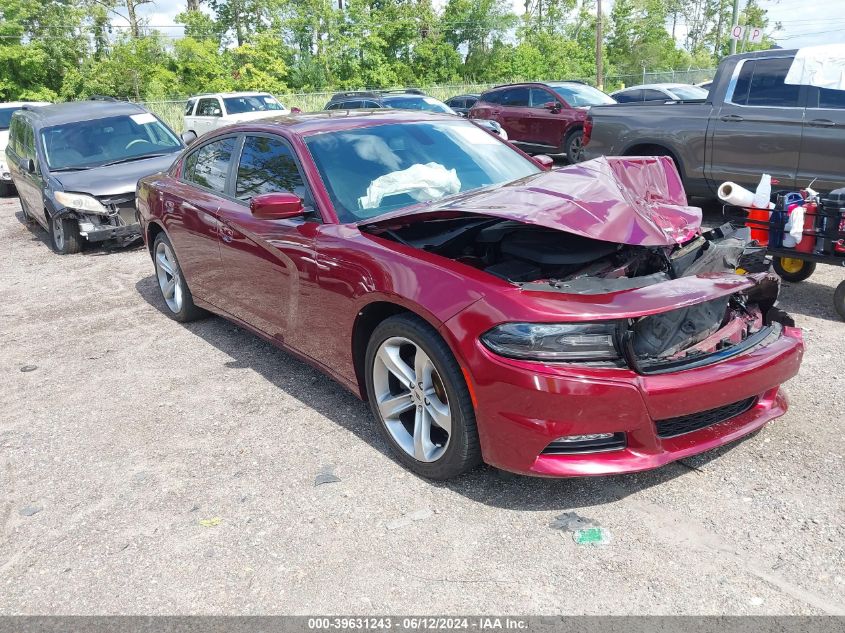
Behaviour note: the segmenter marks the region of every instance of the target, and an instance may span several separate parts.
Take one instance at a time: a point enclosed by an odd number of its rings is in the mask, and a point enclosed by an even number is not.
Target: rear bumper
[[[484,461],[503,470],[540,476],[559,477],[620,474],[647,470],[727,444],[753,432],[786,411],[788,401],[778,386],[798,373],[803,351],[800,329],[784,328],[782,336],[770,344],[713,365],[667,374],[644,376],[625,369],[566,367],[516,361],[495,356],[476,341],[471,346],[469,363]],[[742,413],[676,437],[659,437],[656,422],[724,407],[754,397],[754,404]],[[625,433],[625,447],[615,451],[575,454],[546,454],[542,453],[556,437],[595,433]]]

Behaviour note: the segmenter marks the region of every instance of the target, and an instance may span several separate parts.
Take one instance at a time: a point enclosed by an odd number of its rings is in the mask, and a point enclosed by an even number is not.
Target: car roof
[[[205,97],[220,97],[224,98],[244,96],[252,96],[267,95],[271,93],[264,91],[245,91],[241,92],[227,92],[205,93],[194,95],[188,98],[190,99],[188,100]]]
[[[42,126],[47,125],[54,125],[80,121],[86,121],[115,116],[136,114],[148,111],[141,106],[133,103],[113,101],[95,101],[79,101],[48,105],[35,108],[27,111],[34,120]]]
[[[637,89],[670,89],[680,87],[696,87],[692,84],[678,83],[652,83],[648,84],[643,84],[631,86],[621,89],[615,92],[620,92]]]
[[[485,92],[515,87],[522,87],[524,86],[529,87],[534,86],[551,87],[569,85],[590,85],[578,80],[561,80],[559,81],[543,81],[523,82],[519,82],[507,84],[496,85]]]
[[[385,109],[372,110],[324,110],[312,113],[291,115],[283,115],[234,124],[220,129],[231,133],[240,130],[275,132],[285,131],[296,136],[309,136],[314,134],[364,128],[382,124],[423,122],[428,121],[466,121],[451,114],[416,110]]]
[[[52,104],[50,102],[36,101],[16,101],[14,102],[4,102],[0,103],[0,108],[4,109],[7,108],[19,108],[25,105],[40,107]]]

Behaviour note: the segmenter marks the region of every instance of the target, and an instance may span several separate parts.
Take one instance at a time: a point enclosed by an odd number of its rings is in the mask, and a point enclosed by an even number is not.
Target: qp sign
[[[732,29],[731,34],[731,38],[735,40],[742,40],[745,34],[746,27],[741,25],[735,25]]]
[[[752,43],[758,43],[762,42],[763,36],[763,29],[758,27],[751,27],[749,34],[749,41]]]

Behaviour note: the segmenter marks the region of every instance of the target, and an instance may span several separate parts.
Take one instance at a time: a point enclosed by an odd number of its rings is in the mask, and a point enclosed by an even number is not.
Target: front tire
[[[195,320],[205,315],[205,311],[195,305],[189,288],[180,268],[171,243],[166,234],[162,232],[156,236],[153,246],[153,258],[158,284],[169,315],[173,319],[180,322],[187,322]]]
[[[49,219],[49,232],[51,245],[55,253],[63,255],[74,254],[81,252],[83,245],[83,239],[79,231],[79,225],[76,219],[68,218],[60,216],[55,216]]]
[[[773,267],[775,271],[783,280],[796,283],[806,280],[812,275],[816,268],[816,263],[795,258],[781,257],[775,257],[773,260]]]
[[[583,129],[577,129],[568,134],[564,143],[564,150],[568,160],[571,164],[575,164],[584,161]]]
[[[409,314],[389,317],[374,330],[367,347],[365,365],[368,399],[381,430],[400,462],[412,471],[426,478],[441,480],[453,478],[472,469],[481,463],[481,453],[472,401],[459,365],[445,342],[432,327],[417,317]]]

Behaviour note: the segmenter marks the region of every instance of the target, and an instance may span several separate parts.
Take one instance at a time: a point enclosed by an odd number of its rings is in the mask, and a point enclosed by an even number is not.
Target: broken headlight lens
[[[481,336],[482,342],[492,351],[505,357],[531,360],[554,361],[589,361],[618,359],[620,355],[615,344],[617,326],[615,322],[602,323],[570,324],[534,323],[507,323],[495,327]]]
[[[88,195],[76,193],[72,193],[60,191],[56,191],[54,195],[56,200],[65,207],[91,213],[108,215],[109,211],[97,200],[93,197]]]

